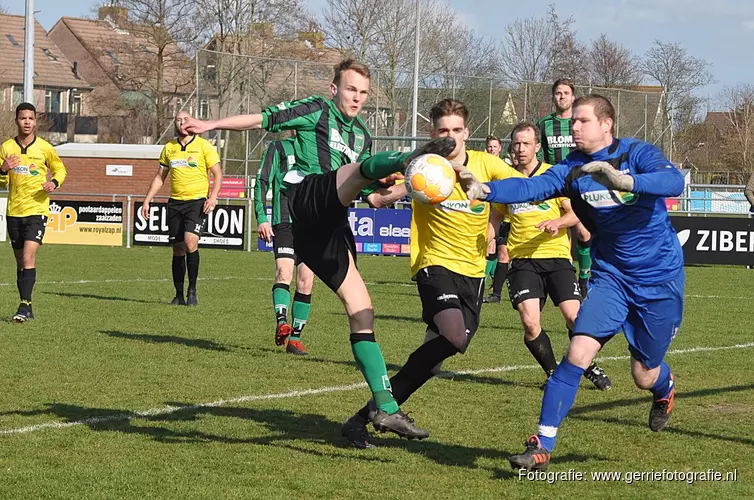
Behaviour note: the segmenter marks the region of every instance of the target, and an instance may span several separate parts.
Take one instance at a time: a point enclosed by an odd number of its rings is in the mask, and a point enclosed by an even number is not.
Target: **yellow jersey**
[[[571,259],[570,248],[570,242],[567,230],[563,229],[554,237],[546,232],[539,231],[536,226],[543,221],[558,219],[564,212],[562,205],[564,198],[554,198],[545,201],[526,203],[518,203],[506,205],[494,204],[494,208],[508,218],[510,223],[510,231],[507,244],[508,252],[511,259],[533,259],[560,258]],[[532,173],[530,177],[540,175],[550,168],[551,164],[541,163]]]
[[[207,197],[209,192],[209,169],[220,162],[219,156],[214,146],[207,140],[199,136],[194,136],[185,146],[180,143],[178,139],[173,139],[165,145],[160,156],[160,164],[162,168],[169,169],[171,182],[171,191],[170,198],[177,200],[193,200]]]
[[[44,190],[43,186],[47,181],[48,170],[52,173],[52,178],[59,188],[66,177],[66,170],[52,145],[40,137],[35,137],[29,145],[24,147],[14,138],[6,140],[0,148],[0,165],[10,156],[17,155],[21,158],[20,164],[4,175],[0,172],[0,186],[9,188],[7,215],[13,217],[23,217],[35,215],[49,216],[49,194]]]
[[[454,191],[449,198],[439,204],[431,205],[412,202],[411,241],[410,261],[412,276],[425,267],[437,265],[464,276],[480,278],[485,274],[489,204],[478,200],[470,201],[460,185],[456,183]],[[465,164],[481,183],[500,179],[523,176],[499,158],[485,152],[475,151],[466,151],[467,157]]]

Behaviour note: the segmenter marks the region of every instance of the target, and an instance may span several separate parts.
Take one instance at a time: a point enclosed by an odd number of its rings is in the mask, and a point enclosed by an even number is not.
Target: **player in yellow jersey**
[[[166,144],[161,153],[159,170],[153,179],[141,209],[143,217],[148,220],[150,216],[150,203],[163,185],[166,178],[170,175],[171,192],[167,209],[169,240],[173,247],[172,273],[176,294],[170,305],[180,305],[197,306],[196,289],[200,262],[198,246],[207,215],[215,208],[223,176],[219,155],[213,145],[202,137],[182,132],[182,125],[191,116],[185,112],[179,112],[175,119],[175,131],[177,137]],[[186,299],[184,300],[184,281],[187,269],[189,285]],[[209,179],[209,172],[212,173],[214,183],[210,194]]]
[[[524,329],[524,343],[549,378],[555,370],[557,364],[548,334],[541,327],[540,314],[548,295],[561,312],[571,333],[582,301],[579,285],[571,257],[568,229],[579,223],[568,198],[555,198],[535,203],[521,203],[506,205],[494,205],[490,221],[491,227],[496,227],[505,215],[509,218],[511,226],[508,242],[508,250],[511,258],[510,269],[507,280],[511,304],[519,313]],[[538,160],[537,155],[541,147],[536,127],[532,123],[524,122],[517,125],[511,133],[512,147],[517,170],[528,177],[541,175],[552,166]],[[610,390],[611,381],[596,364],[592,364],[583,375],[601,390]]]
[[[36,136],[36,109],[31,103],[20,103],[16,109],[17,136],[4,142],[0,148],[0,186],[9,186],[7,213],[7,230],[14,253],[17,266],[17,285],[20,297],[20,304],[13,320],[19,323],[23,323],[34,318],[32,307],[32,293],[36,278],[36,254],[43,240],[49,209],[49,194],[59,188],[66,176],[65,167],[52,146],[45,140]],[[47,181],[49,171],[53,176]]]
[[[427,328],[423,344],[411,354],[403,368],[390,379],[393,395],[400,405],[435,374],[444,360],[460,352],[464,353],[479,324],[486,261],[489,208],[485,203],[470,202],[458,182],[454,191],[448,199],[437,205],[412,204],[411,245],[411,275],[415,276],[422,305],[422,316]],[[444,99],[435,105],[430,112],[433,138],[452,137],[457,145],[447,159],[463,164],[480,180],[503,179],[520,175],[498,157],[484,152],[466,150],[465,143],[470,133],[466,125],[469,111],[463,103],[454,99]],[[373,446],[366,426],[375,404],[371,401],[343,425],[341,434],[359,449]],[[368,202],[377,207],[389,204],[407,194],[405,184],[397,184],[369,195]]]

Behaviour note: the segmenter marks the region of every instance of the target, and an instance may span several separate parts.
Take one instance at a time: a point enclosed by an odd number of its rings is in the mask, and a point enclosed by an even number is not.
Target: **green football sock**
[[[403,153],[391,151],[377,153],[362,162],[360,166],[360,173],[364,178],[372,180],[378,180],[403,169],[403,161],[412,153]]]
[[[579,270],[579,279],[588,279],[591,268],[592,263],[591,254],[590,243],[584,243],[579,241],[577,245],[577,259]]]
[[[390,383],[386,368],[384,359],[379,346],[374,339],[374,333],[351,333],[352,350],[357,366],[362,373],[373,395],[376,404],[379,409],[389,414],[393,414],[399,411],[399,407],[392,395]]]
[[[294,295],[294,299],[292,307],[292,320],[293,332],[290,337],[290,340],[300,340],[302,331],[307,322],[311,306],[311,295],[297,292]]]
[[[287,314],[290,301],[290,294],[289,285],[282,283],[275,283],[272,288],[272,294],[273,302],[277,323],[279,324],[287,322]]]
[[[487,260],[485,272],[485,288],[488,284],[486,280],[494,278],[494,273],[497,263],[497,259],[496,256],[494,260]]]

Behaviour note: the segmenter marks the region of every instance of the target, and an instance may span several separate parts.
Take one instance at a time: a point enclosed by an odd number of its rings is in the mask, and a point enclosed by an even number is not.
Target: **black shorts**
[[[469,339],[473,336],[479,327],[484,279],[468,277],[454,272],[440,266],[430,266],[420,270],[417,274],[417,286],[422,304],[422,318],[432,332],[439,333],[438,327],[434,322],[434,316],[444,310],[453,308],[461,310]]]
[[[510,264],[510,269],[507,277],[507,281],[510,299],[513,308],[517,309],[518,305],[525,300],[535,298],[540,298],[540,309],[542,309],[548,296],[556,306],[567,300],[582,300],[574,266],[570,260],[563,258],[547,258],[545,259],[513,259]]]
[[[19,217],[7,216],[7,233],[13,249],[23,249],[25,241],[34,241],[41,245],[43,242],[47,221],[47,217],[43,215],[30,215],[32,216]]]
[[[509,235],[511,226],[510,222],[502,222],[500,225],[497,240],[497,246],[503,245],[507,245]]]
[[[273,248],[275,259],[287,258],[296,261],[296,254],[294,250],[292,227],[290,223],[286,222],[283,222],[272,227],[274,233],[273,242]]]
[[[176,200],[172,198],[168,200],[167,208],[168,228],[168,240],[171,245],[184,241],[184,233],[189,232],[193,233],[201,237],[203,229],[206,223],[206,215],[203,211],[203,207],[206,200],[205,198],[194,200]]]
[[[337,291],[345,280],[349,264],[349,252],[356,263],[355,241],[347,219],[348,207],[343,206],[338,197],[336,182],[336,170],[324,174],[310,175],[304,178],[302,182],[288,188],[288,205],[291,217],[294,246],[299,262],[306,264],[331,290]]]

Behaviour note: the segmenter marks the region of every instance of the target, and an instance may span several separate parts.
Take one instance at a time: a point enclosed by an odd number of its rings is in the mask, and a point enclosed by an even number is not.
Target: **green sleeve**
[[[539,132],[540,148],[536,155],[539,162],[540,161],[544,161],[544,151],[547,146],[547,138],[545,132],[544,123],[544,119],[540,118],[536,123],[537,128]]]
[[[313,96],[308,98],[291,102],[283,102],[277,105],[266,108],[262,111],[263,120],[262,127],[271,132],[278,132],[286,130],[313,131],[318,121],[322,111],[327,105],[326,101],[320,96]]]
[[[270,179],[274,178],[278,169],[278,141],[270,143],[264,152],[261,161],[261,166],[257,173],[254,191],[254,202],[257,224],[260,224],[269,222],[266,212],[266,196],[270,186]]]

